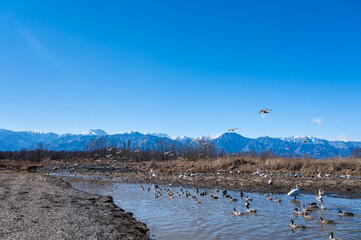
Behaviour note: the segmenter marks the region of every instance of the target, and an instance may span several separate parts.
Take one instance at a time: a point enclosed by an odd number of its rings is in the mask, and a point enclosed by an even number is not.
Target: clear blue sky
[[[225,131],[229,128],[238,127],[238,132],[246,137],[308,135],[331,139],[361,140],[361,1],[137,1],[53,1],[5,1],[0,2],[0,128],[15,130],[25,130],[81,133],[91,128],[100,128],[110,133],[117,133],[129,130],[144,132],[164,132],[171,135],[202,136],[214,135]],[[270,108],[274,111],[264,119],[257,112],[262,108]]]

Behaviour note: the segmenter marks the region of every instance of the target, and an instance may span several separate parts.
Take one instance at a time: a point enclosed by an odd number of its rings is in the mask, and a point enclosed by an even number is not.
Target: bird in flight
[[[237,129],[239,128],[231,128],[233,129],[228,129],[229,132],[233,132]]]
[[[259,113],[266,114],[270,113],[272,110],[270,109],[261,109],[259,112]]]

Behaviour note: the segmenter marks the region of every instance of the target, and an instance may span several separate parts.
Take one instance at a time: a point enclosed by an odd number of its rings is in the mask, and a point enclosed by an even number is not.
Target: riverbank
[[[144,165],[123,167],[112,164],[101,164],[103,170],[100,170],[93,165],[85,164],[78,164],[74,166],[73,164],[52,164],[38,170],[49,173],[61,173],[80,174],[104,176],[112,180],[126,182],[164,184],[168,184],[198,188],[240,190],[247,192],[274,193],[285,194],[299,184],[303,193],[308,193],[313,194],[321,188],[325,191],[325,195],[330,195],[347,198],[361,198],[361,177],[357,176],[352,176],[349,178],[335,178],[335,172],[329,177],[323,176],[323,179],[318,178],[316,174],[305,174],[294,177],[290,177],[284,172],[276,172],[272,178],[274,182],[273,186],[268,184],[269,176],[265,177],[251,173],[244,173],[240,174],[236,172],[232,174],[229,172],[216,172],[212,171],[206,172],[193,172],[194,176],[179,178],[185,172],[175,172],[173,166],[173,171],[162,171],[158,168],[153,169],[153,172],[145,171]],[[154,171],[155,177],[153,176]]]
[[[315,177],[307,177],[291,178],[284,175],[279,176],[277,175],[273,177],[274,185],[268,185],[269,177],[262,177],[258,175],[246,174],[225,174],[219,175],[212,173],[198,173],[193,177],[179,178],[180,174],[178,173],[156,173],[156,177],[152,177],[152,174],[139,172],[129,172],[127,173],[122,173],[108,174],[107,177],[113,180],[125,182],[147,183],[160,184],[171,184],[174,186],[184,186],[196,188],[239,190],[237,191],[268,193],[286,194],[297,185],[300,185],[303,193],[313,194],[321,188],[325,191],[325,195],[329,195],[346,198],[361,198],[361,178],[351,178],[339,179],[329,178],[319,179]]]
[[[146,225],[133,218],[132,213],[128,213],[115,205],[112,198],[94,195],[77,190],[73,188],[66,182],[61,179],[57,179],[43,174],[36,174],[23,172],[19,173],[9,172],[0,172],[0,239],[115,239],[148,239]]]

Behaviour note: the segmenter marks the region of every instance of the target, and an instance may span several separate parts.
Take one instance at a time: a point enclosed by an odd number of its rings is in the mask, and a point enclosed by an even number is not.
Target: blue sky
[[[238,132],[246,137],[308,135],[331,139],[361,140],[361,13],[361,2],[354,1],[181,1],[90,1],[86,3],[69,1],[0,1],[0,87],[1,91],[0,114],[0,128],[15,130],[25,130],[81,133],[91,128],[100,128],[110,133],[117,133],[129,130],[144,132],[164,132],[171,135],[202,136],[215,135],[237,126]],[[263,108],[271,108],[273,112],[263,119],[258,111]]]

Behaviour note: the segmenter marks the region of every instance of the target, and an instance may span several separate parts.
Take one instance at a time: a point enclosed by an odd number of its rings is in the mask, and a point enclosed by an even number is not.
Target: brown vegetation
[[[224,157],[226,158],[210,159],[206,159],[193,161],[185,159],[181,159],[168,161],[128,162],[124,164],[140,170],[146,171],[150,169],[167,172],[203,172],[201,173],[211,172],[215,173],[218,172],[241,171],[245,173],[251,173],[259,170],[265,172],[298,172],[316,174],[316,167],[324,173],[346,173],[361,174],[361,158],[334,158],[321,160],[309,158],[288,158],[270,157],[265,159],[254,157]]]
[[[347,158],[337,158],[317,159],[307,156],[296,158],[289,158],[276,156],[267,151],[258,154],[255,152],[231,154],[227,154],[222,151],[216,152],[214,147],[210,145],[203,145],[196,148],[183,149],[182,151],[171,150],[167,147],[161,147],[160,150],[131,150],[129,146],[122,149],[111,147],[107,148],[102,145],[95,147],[92,144],[88,151],[51,151],[41,148],[29,151],[25,150],[10,152],[0,152],[0,168],[5,168],[13,170],[29,170],[29,167],[33,170],[40,167],[56,163],[102,163],[121,164],[130,166],[140,170],[145,170],[152,169],[167,172],[218,172],[241,171],[248,173],[258,170],[262,171],[283,172],[293,172],[316,173],[316,167],[324,173],[344,173],[348,172],[357,174],[361,173],[361,157],[356,148],[351,157]]]

